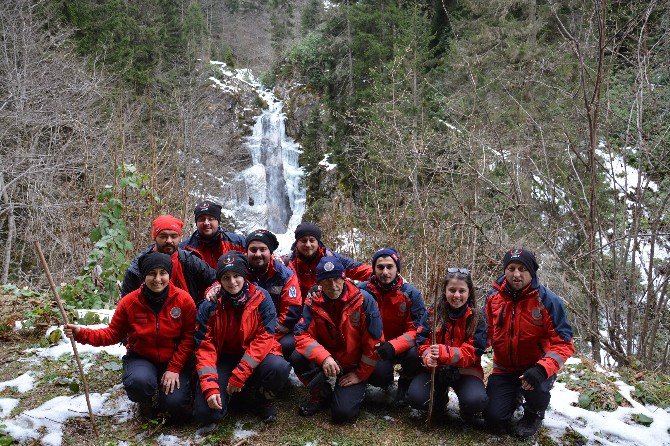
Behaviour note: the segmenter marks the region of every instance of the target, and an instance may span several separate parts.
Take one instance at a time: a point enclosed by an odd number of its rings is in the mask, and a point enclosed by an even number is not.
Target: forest
[[[540,278],[564,299],[574,325],[577,348],[598,363],[606,356],[619,365],[667,373],[670,368],[670,312],[668,307],[670,268],[670,127],[670,1],[432,0],[330,0],[147,0],[143,2],[78,0],[8,0],[1,3],[0,105],[0,284],[45,289],[46,283],[32,248],[33,239],[41,240],[67,302],[105,308],[115,303],[115,284],[136,252],[147,243],[151,219],[167,212],[190,221],[198,178],[211,171],[230,177],[248,160],[239,143],[248,132],[242,107],[263,108],[262,101],[238,96],[231,99],[230,134],[224,142],[211,143],[210,59],[251,70],[286,102],[289,133],[301,144],[307,199],[305,218],[323,226],[326,240],[339,249],[338,235],[349,234],[357,241],[347,253],[365,261],[380,246],[395,246],[403,256],[407,276],[428,295],[447,265],[470,267],[482,296],[501,271],[502,252],[515,245],[535,250],[541,263]],[[200,160],[213,144],[223,145],[226,154],[205,165]],[[338,167],[328,172],[319,164],[324,158]]]

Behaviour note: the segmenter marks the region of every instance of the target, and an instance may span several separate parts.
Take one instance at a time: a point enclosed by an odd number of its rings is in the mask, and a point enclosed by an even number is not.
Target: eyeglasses
[[[448,273],[458,273],[470,276],[471,273],[469,269],[465,268],[449,267],[447,270]]]

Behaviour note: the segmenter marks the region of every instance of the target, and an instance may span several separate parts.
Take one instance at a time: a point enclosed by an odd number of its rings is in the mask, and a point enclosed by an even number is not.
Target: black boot
[[[274,395],[270,391],[265,391],[260,387],[255,394],[253,404],[253,413],[261,419],[265,424],[274,423],[277,418],[277,412],[274,403]]]
[[[325,383],[320,386],[315,388],[310,391],[310,399],[299,406],[299,414],[302,416],[311,416],[328,408],[331,403],[333,395],[333,391],[329,383]]]
[[[529,410],[525,409],[523,417],[522,417],[514,428],[514,432],[516,436],[523,438],[529,438],[535,436],[542,425],[543,420],[541,416],[536,413]]]
[[[411,381],[411,379],[400,377],[398,381],[396,395],[393,403],[395,407],[402,407],[407,406],[408,402],[407,401],[407,394]]]

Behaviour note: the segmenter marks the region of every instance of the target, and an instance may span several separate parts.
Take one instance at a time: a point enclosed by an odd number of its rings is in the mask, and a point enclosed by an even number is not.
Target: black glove
[[[449,383],[453,383],[459,380],[460,376],[460,372],[458,368],[454,366],[440,366],[438,369],[439,378],[438,376],[438,381],[444,385]]]
[[[395,356],[395,349],[391,343],[387,342],[382,342],[377,348],[376,346],[376,351],[382,360],[392,360]]]
[[[529,368],[523,373],[522,378],[535,389],[539,387],[539,385],[547,379],[547,375],[543,367],[536,365]]]

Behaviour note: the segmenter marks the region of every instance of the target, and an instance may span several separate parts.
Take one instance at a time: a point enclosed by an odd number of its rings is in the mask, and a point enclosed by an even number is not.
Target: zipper
[[[510,331],[509,342],[509,347],[510,363],[513,367],[514,365],[513,345],[514,331],[514,326],[516,310],[517,302],[513,300],[513,305],[511,315]]]
[[[160,352],[159,343],[158,338],[159,340],[159,332],[160,328],[159,323],[159,316],[160,315],[156,314],[156,346],[158,361],[158,363],[161,363],[160,356]]]

